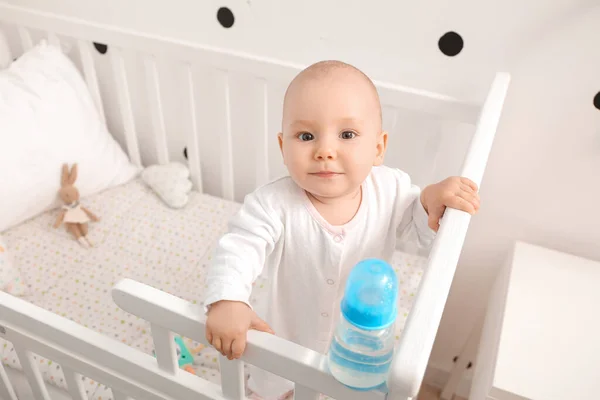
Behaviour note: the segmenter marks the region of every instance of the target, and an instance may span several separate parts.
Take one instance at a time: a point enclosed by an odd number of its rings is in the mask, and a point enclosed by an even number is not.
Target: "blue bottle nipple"
[[[347,321],[360,329],[367,330],[373,330],[384,329],[395,322],[397,315],[398,281],[395,271],[387,262],[377,259],[367,259],[358,263],[352,270],[347,281],[341,307],[342,314]]]

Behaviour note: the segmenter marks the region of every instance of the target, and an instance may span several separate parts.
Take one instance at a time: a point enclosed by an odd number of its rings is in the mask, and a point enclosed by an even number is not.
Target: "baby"
[[[467,178],[453,177],[419,190],[405,172],[382,165],[389,135],[382,130],[382,112],[376,88],[367,76],[354,67],[339,61],[323,61],[312,65],[297,75],[289,86],[284,98],[282,128],[278,140],[289,175],[258,188],[246,197],[240,211],[231,219],[229,231],[219,241],[207,278],[207,290],[204,303],[207,314],[206,340],[218,351],[230,359],[239,358],[245,350],[247,330],[253,329],[271,333],[321,353],[326,353],[338,316],[346,279],[352,267],[363,259],[374,257],[390,261],[396,245],[397,234],[415,239],[421,247],[430,247],[439,227],[439,220],[447,206],[475,214],[479,208],[478,187]],[[255,398],[276,399],[290,397],[293,383],[253,367],[247,386]],[[249,304],[252,284],[264,270],[270,281],[268,309],[262,321]]]

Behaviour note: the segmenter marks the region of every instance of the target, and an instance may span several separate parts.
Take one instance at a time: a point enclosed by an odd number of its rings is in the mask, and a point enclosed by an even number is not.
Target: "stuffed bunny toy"
[[[88,221],[99,221],[99,218],[86,208],[80,204],[80,193],[74,185],[77,177],[77,164],[73,165],[70,171],[67,164],[63,164],[62,168],[61,187],[59,191],[59,196],[65,204],[62,207],[62,209],[53,227],[58,228],[64,221],[66,228],[79,242],[83,247],[90,248],[92,245],[86,236],[88,232]]]

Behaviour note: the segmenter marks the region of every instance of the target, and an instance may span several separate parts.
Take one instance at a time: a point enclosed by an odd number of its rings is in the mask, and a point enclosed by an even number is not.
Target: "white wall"
[[[593,107],[593,98],[600,90],[600,5],[581,12],[557,25],[512,64],[513,83],[508,96],[505,112],[489,162],[481,193],[483,204],[481,214],[473,220],[434,352],[434,360],[446,360],[456,349],[467,328],[458,323],[471,323],[478,308],[484,305],[492,278],[514,239],[518,239],[600,261],[600,232],[598,228],[600,217],[596,211],[599,197],[598,172],[600,168],[600,110]]]
[[[489,284],[510,242],[517,238],[600,259],[599,232],[593,224],[599,220],[595,213],[594,204],[599,193],[594,180],[600,165],[600,111],[592,107],[592,98],[600,89],[600,8],[592,9],[593,0],[481,1],[474,0],[403,2],[377,0],[369,2],[369,10],[358,0],[339,2],[276,0],[167,1],[121,0],[86,1],[82,0],[10,0],[15,4],[28,5],[101,23],[239,50],[304,64],[325,58],[338,58],[355,64],[376,79],[417,86],[475,100],[482,99],[496,70],[507,70],[514,75],[504,116],[482,188],[483,210],[473,221],[433,355],[433,364],[448,368],[454,355],[461,347],[477,309],[485,304]],[[446,57],[437,48],[438,37],[451,30],[460,33],[465,40],[465,49],[456,57]],[[216,12],[221,5],[230,7],[236,18],[233,28],[225,29],[217,23]]]
[[[212,0],[208,1],[170,0],[87,1],[83,0],[6,0],[19,5],[31,5],[40,9],[146,32],[219,46],[304,64],[325,58],[340,58],[361,67],[375,79],[411,84],[467,98],[480,99],[487,91],[486,85],[498,68],[504,68],[547,29],[558,24],[586,3],[591,4],[594,0],[544,0],[521,2],[517,0],[495,1],[458,0],[450,2],[431,0],[410,3],[380,0],[370,1],[368,9],[362,0],[330,1],[308,0]],[[460,33],[465,41],[464,51],[456,58],[447,58],[436,47],[440,36],[451,30]],[[218,7],[228,6],[235,14],[235,25],[230,29],[221,28],[216,19]]]

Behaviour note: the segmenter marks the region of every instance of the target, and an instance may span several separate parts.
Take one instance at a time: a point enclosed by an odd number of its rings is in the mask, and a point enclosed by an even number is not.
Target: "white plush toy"
[[[189,199],[188,195],[192,188],[192,183],[189,178],[190,175],[189,170],[185,165],[177,162],[173,162],[165,165],[153,165],[145,168],[141,175],[144,182],[169,206],[173,208],[181,208],[185,206]]]

